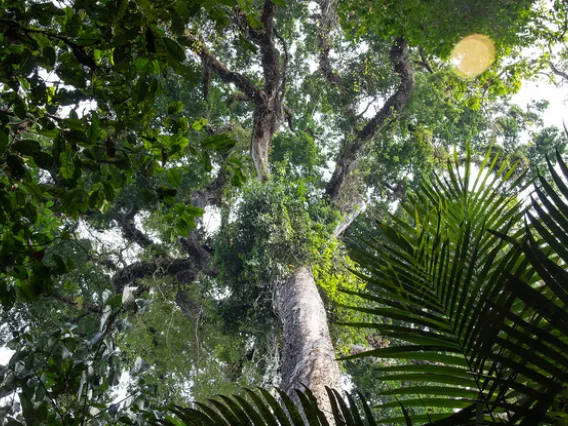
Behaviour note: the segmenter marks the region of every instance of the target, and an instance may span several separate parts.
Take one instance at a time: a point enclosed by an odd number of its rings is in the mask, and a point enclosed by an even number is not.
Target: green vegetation
[[[529,80],[563,85],[568,78],[567,2],[494,0],[291,2],[268,0],[149,1],[145,0],[72,0],[68,1],[0,0],[0,355],[9,354],[5,365],[0,365],[0,425],[244,425],[503,424],[529,426],[566,423],[567,348],[566,235],[568,230],[566,130],[546,125],[550,99],[533,99],[529,105],[518,105],[513,98]],[[475,32],[491,37],[497,50],[494,63],[477,78],[458,77],[448,56],[457,41]],[[353,393],[340,393],[336,364]],[[290,383],[301,392],[274,390]]]

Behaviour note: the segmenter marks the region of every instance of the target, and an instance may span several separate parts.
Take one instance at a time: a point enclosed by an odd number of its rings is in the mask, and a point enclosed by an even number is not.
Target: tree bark
[[[256,114],[255,125],[253,132],[251,143],[251,155],[256,171],[258,179],[262,182],[266,181],[270,175],[269,164],[269,152],[271,139],[276,130],[279,123],[278,115],[274,110],[280,106],[275,105],[275,100],[267,101],[267,105],[263,105],[258,108]]]
[[[326,192],[332,202],[338,198],[345,183],[347,177],[351,175],[361,158],[369,147],[369,142],[392,120],[405,108],[413,92],[415,84],[414,73],[409,61],[408,52],[408,46],[402,37],[394,41],[390,53],[390,59],[393,66],[393,71],[400,76],[400,83],[396,91],[385,103],[375,116],[366,122],[362,130],[356,132],[355,140],[346,142],[342,151],[337,161],[335,170],[326,188]]]
[[[318,402],[320,408],[326,415],[330,424],[334,425],[330,402],[325,387],[340,389],[340,373],[330,336],[325,308],[311,271],[308,267],[299,267],[286,282],[277,289],[276,304],[276,309],[281,319],[283,327],[284,341],[281,369],[282,388],[289,396],[298,401],[294,389],[303,390],[304,385],[311,390]]]

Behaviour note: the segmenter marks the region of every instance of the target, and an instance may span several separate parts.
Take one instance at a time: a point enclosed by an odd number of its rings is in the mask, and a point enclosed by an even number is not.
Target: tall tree
[[[263,363],[267,376],[281,374],[282,387],[295,398],[294,389],[307,385],[328,414],[331,410],[325,387],[340,388],[340,375],[328,322],[333,291],[323,292],[317,287],[330,288],[332,264],[347,261],[338,242],[371,199],[403,199],[412,178],[441,164],[458,131],[464,142],[489,130],[488,105],[517,90],[528,68],[525,63],[505,64],[508,54],[528,42],[521,36],[532,2],[499,1],[479,12],[474,2],[445,1],[433,6],[386,4],[384,11],[354,0],[341,5],[325,0],[313,4],[230,1],[199,3],[177,1],[172,3],[79,1],[69,5],[8,1],[1,12],[3,89],[0,136],[3,173],[0,191],[2,226],[2,302],[7,306],[50,295],[73,312],[81,309],[102,320],[92,363],[114,348],[109,339],[137,310],[152,309],[142,300],[154,298],[167,307],[169,298],[188,323],[199,329],[205,304],[225,320],[224,328],[241,337],[247,360],[219,356],[218,350],[212,358],[235,361],[235,370],[242,373],[244,363],[258,359],[248,340],[269,350],[272,359]],[[473,81],[460,80],[444,60],[459,37],[478,31],[492,35],[500,54],[492,68]],[[73,237],[75,227],[119,231],[128,250],[110,248],[111,243],[86,245]],[[220,230],[211,238],[199,216],[214,209],[220,210]],[[157,343],[161,337],[155,326],[161,320],[148,314],[148,337]],[[89,254],[85,259],[58,247],[79,246]],[[194,338],[191,348],[195,350],[217,342]],[[89,273],[100,277],[95,292],[90,286]],[[81,285],[68,285],[70,279],[80,281]],[[506,23],[492,31],[496,21]],[[422,15],[433,18],[423,25]],[[73,258],[86,270],[73,266]],[[88,376],[88,363],[81,364]]]

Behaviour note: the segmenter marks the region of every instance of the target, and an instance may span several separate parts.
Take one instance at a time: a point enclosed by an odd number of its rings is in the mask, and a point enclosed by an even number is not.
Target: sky
[[[513,98],[513,102],[520,106],[525,107],[533,100],[548,100],[550,104],[548,109],[543,116],[545,126],[550,126],[554,125],[562,129],[564,120],[568,124],[568,115],[566,110],[568,103],[568,84],[563,84],[559,87],[545,81],[539,81],[537,82],[524,82],[520,91]]]

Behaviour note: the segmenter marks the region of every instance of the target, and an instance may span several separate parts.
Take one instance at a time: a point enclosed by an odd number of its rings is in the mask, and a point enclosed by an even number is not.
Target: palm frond
[[[330,426],[328,418],[319,408],[315,397],[309,389],[296,390],[300,403],[295,403],[290,397],[280,390],[276,388],[277,398],[265,389],[252,390],[245,389],[248,400],[241,396],[234,395],[230,397],[222,396],[209,400],[207,404],[196,404],[194,408],[188,408],[176,406],[171,411],[176,416],[155,423],[164,426],[316,426]],[[362,394],[352,395],[346,393],[346,400],[336,390],[326,388],[333,412],[328,414],[336,426],[377,426],[367,401]]]
[[[389,319],[391,323],[347,324],[356,327],[367,327],[400,343],[395,346],[368,351],[345,358],[375,357],[405,359],[408,363],[382,369],[380,380],[396,383],[403,381],[411,386],[393,388],[383,394],[400,397],[404,407],[461,408],[461,416],[449,413],[430,420],[434,424],[468,424],[483,420],[484,424],[536,425],[543,420],[554,397],[568,381],[566,349],[568,314],[566,307],[568,300],[566,262],[568,258],[568,206],[565,201],[568,187],[550,165],[557,191],[542,178],[530,211],[518,199],[524,188],[521,178],[513,176],[514,167],[504,161],[498,169],[498,156],[488,153],[474,180],[468,151],[463,166],[455,159],[443,176],[436,175],[423,183],[415,199],[403,206],[408,215],[414,219],[414,227],[395,217],[391,226],[380,225],[389,243],[382,243],[377,238],[367,241],[367,249],[353,253],[362,270],[354,272],[367,282],[366,292],[357,293],[366,303],[366,307],[354,306],[350,308]],[[398,417],[378,420],[382,423],[405,423],[406,419]],[[398,407],[398,402],[385,400],[381,408]],[[557,157],[564,177],[568,177],[568,167]],[[415,423],[424,421],[424,416],[410,416]]]

